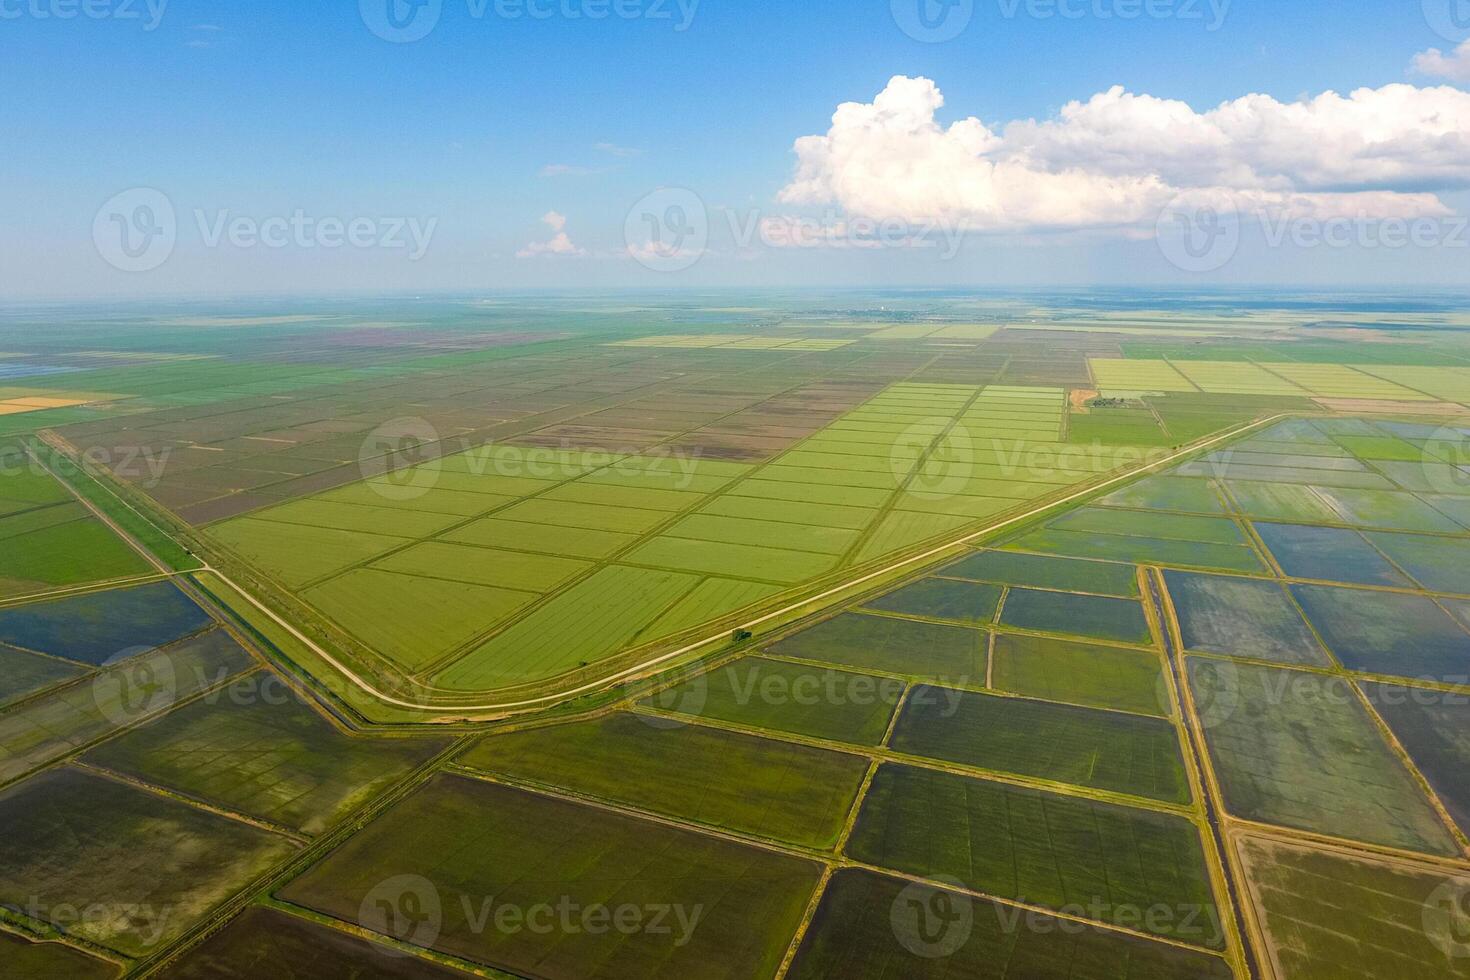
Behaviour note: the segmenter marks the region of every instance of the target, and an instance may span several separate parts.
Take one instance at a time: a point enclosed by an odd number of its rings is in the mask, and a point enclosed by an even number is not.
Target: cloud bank
[[[1450,87],[1423,88],[1400,84],[1284,103],[1265,95],[1249,95],[1201,113],[1183,102],[1127,92],[1121,86],[1067,105],[1052,119],[1015,121],[995,129],[973,116],[942,127],[936,117],[945,99],[933,80],[896,75],[872,102],[839,105],[828,132],[796,140],[797,171],[778,199],[791,206],[833,206],[868,219],[963,226],[976,231],[1012,232],[1153,228],[1162,210],[1180,204],[1288,212],[1297,217],[1417,218],[1451,214],[1436,192],[1470,186],[1470,94]]]

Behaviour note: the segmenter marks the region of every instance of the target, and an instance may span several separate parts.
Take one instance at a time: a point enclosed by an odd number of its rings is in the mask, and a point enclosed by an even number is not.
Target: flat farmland
[[[1167,571],[1164,575],[1178,621],[1184,649],[1292,664],[1330,666],[1330,659],[1289,593],[1281,584],[1272,581]]]
[[[4,378],[0,406],[54,398],[0,419],[62,475],[0,468],[0,885],[0,974],[209,976],[878,977],[1164,980],[1261,976],[1456,976],[1436,937],[1435,896],[1465,883],[1470,723],[1459,701],[1470,662],[1470,499],[1461,452],[1470,365],[1458,314],[1416,315],[1372,344],[1333,339],[1387,314],[1306,309],[1192,315],[1096,302],[1063,316],[1039,300],[931,294],[877,311],[628,305],[603,316],[584,298],[509,332],[528,313],[507,298],[469,309],[425,298],[402,319],[326,314],[295,323],[212,323],[166,329],[174,354],[119,317],[107,321],[142,351],[3,356],[65,369]],[[80,525],[114,538],[68,486],[177,569],[196,552],[209,571],[117,584],[108,548],[64,541]],[[1227,428],[1281,414],[1285,419],[1048,509],[1043,504]],[[867,573],[1028,510],[1035,516],[901,570]],[[745,637],[739,624],[847,582],[841,599],[774,617]],[[194,581],[226,609],[221,626],[185,597]],[[341,682],[330,657],[395,702]],[[667,663],[651,659],[710,636],[718,641]],[[61,471],[83,449],[109,466]],[[56,572],[11,579],[11,558]]]
[[[846,850],[855,859],[932,880],[957,880],[984,894],[1031,903],[1213,949],[1223,948],[1223,929],[1211,891],[1199,830],[1185,818],[911,767],[888,765],[878,771]],[[1172,909],[1175,914],[1147,917],[1148,909]]]
[[[304,834],[316,835],[448,746],[444,739],[366,739],[346,734],[291,694],[279,678],[258,674],[235,683],[217,699],[197,701],[108,742],[84,756],[87,763]],[[277,692],[268,699],[255,696],[261,690]]]
[[[163,582],[130,588],[96,592],[74,597],[0,609],[0,642],[59,657],[84,665],[99,666],[123,655],[136,654],[162,646],[212,625],[215,621],[171,583]]]
[[[74,909],[101,902],[114,911],[108,916],[52,924],[83,939],[128,956],[146,955],[168,944],[233,893],[268,870],[296,848],[290,840],[138,789],[71,768],[55,769],[0,793],[0,809],[7,830],[0,851],[0,902],[13,908]]]
[[[1271,961],[1282,975],[1313,980],[1400,977],[1470,978],[1470,960],[1452,953],[1463,945],[1463,933],[1457,931],[1455,897],[1470,887],[1470,877],[1405,862],[1390,863],[1335,850],[1318,850],[1256,837],[1244,837],[1238,846],[1245,863],[1253,901],[1260,911]]]
[[[983,769],[1179,804],[1187,803],[1190,795],[1177,731],[1170,721],[1020,698],[920,689],[908,700],[889,744],[897,751]]]
[[[286,966],[302,975],[320,978],[372,976],[376,980],[469,980],[474,974],[417,957],[406,956],[389,947],[277,910],[257,907],[246,910],[222,930],[169,965],[161,975],[172,980],[254,980],[261,964]]]
[[[1405,766],[1385,742],[1348,682],[1340,678],[1189,658],[1189,681],[1196,703],[1210,706],[1205,736],[1227,807],[1233,814],[1252,820],[1431,854],[1459,854],[1459,846]]]
[[[687,432],[661,422],[667,410],[623,414],[622,427],[644,425],[665,438],[615,451],[556,447],[538,437],[461,451],[209,525],[206,535],[311,605],[375,671],[432,697],[455,699],[497,691],[566,682],[631,649],[655,646],[706,623],[758,608],[780,594],[798,592],[844,569],[890,556],[1110,470],[1067,463],[1047,473],[1006,469],[1005,454],[1062,450],[1067,407],[1063,389],[898,382],[834,411],[783,406],[775,423],[777,395],[770,399],[771,427],[801,433],[780,451],[748,461],[680,454]],[[977,596],[979,610],[939,611],[934,618],[983,623],[988,590],[931,583],[921,588]],[[1091,568],[1102,589],[1127,589],[1111,566]],[[734,413],[755,428],[761,401]]]
[[[1048,637],[1000,633],[995,636],[992,654],[992,684],[997,690],[1042,700],[1168,717],[1173,713],[1164,684],[1164,665],[1156,652]]]
[[[1037,980],[1081,980],[1092,977],[1117,977],[1132,980],[1226,980],[1234,975],[1226,960],[1200,952],[1096,928],[1065,926],[1055,918],[1033,914],[936,886],[912,886],[906,880],[849,868],[834,874],[788,975],[806,980],[839,976],[875,980],[896,976],[936,980],[957,975],[995,980],[1019,977]],[[958,915],[967,928],[937,930],[915,910],[926,908]],[[904,918],[895,917],[894,908],[905,910]]]
[[[973,683],[985,675],[987,634],[979,630],[946,623],[928,623],[845,611],[833,618],[778,641],[769,648],[778,656],[918,678],[946,679],[955,684]]]
[[[553,977],[772,977],[818,881],[818,864],[573,803],[462,777],[440,775],[280,891],[280,898],[348,922],[357,922],[362,905],[382,882],[397,875],[414,875],[442,912],[442,924],[427,939],[433,948],[489,966]],[[527,910],[564,901],[579,910],[636,908],[644,918],[661,912],[668,931],[579,930],[576,934],[501,927],[478,920],[484,902]]]
[[[890,678],[760,657],[745,658],[667,690],[644,702],[648,707],[759,728],[860,745],[881,744],[905,688],[904,682]]]
[[[1360,685],[1370,703],[1382,718],[1463,832],[1470,832],[1470,697],[1387,684],[1365,682]]]
[[[55,977],[65,977],[71,980],[106,980],[117,977],[120,972],[118,965],[107,960],[94,957],[68,946],[53,942],[33,941],[17,934],[0,931],[0,956],[5,963],[7,972],[18,980],[48,980]]]
[[[869,767],[865,758],[709,728],[667,725],[646,717],[619,713],[594,722],[489,738],[458,759],[463,766],[621,803],[707,825],[820,849],[832,848]]]

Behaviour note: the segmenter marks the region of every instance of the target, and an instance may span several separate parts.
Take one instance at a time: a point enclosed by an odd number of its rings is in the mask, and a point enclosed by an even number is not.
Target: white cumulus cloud
[[[1447,79],[1460,82],[1470,81],[1470,40],[1469,39],[1447,55],[1438,48],[1432,48],[1415,56],[1411,70],[1427,76]]]
[[[567,220],[566,216],[553,210],[546,213],[540,220],[552,230],[553,236],[546,241],[532,242],[516,252],[517,258],[532,258],[540,256],[585,256],[587,252],[572,241],[566,230]]]
[[[1201,113],[1183,102],[1127,92],[1120,87],[1065,106],[1053,119],[1015,121],[997,128],[971,116],[945,126],[936,119],[945,99],[933,80],[896,76],[872,102],[839,105],[828,132],[796,140],[797,172],[779,195],[784,204],[837,206],[850,215],[994,231],[1032,231],[1153,226],[1161,210],[1180,197],[1250,210],[1287,209],[1300,216],[1419,217],[1450,213],[1433,191],[1470,185],[1470,94],[1448,87],[1422,88],[1402,84],[1283,103],[1265,95],[1249,95]]]

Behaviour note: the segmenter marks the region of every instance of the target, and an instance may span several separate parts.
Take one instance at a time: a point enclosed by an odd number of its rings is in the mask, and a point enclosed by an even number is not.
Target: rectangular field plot
[[[1341,521],[1358,527],[1392,530],[1461,533],[1463,529],[1458,523],[1412,494],[1406,492],[1320,487],[1315,491],[1338,512]]]
[[[775,973],[820,876],[816,863],[733,844],[727,841],[499,785],[440,775],[382,816],[280,892],[286,900],[353,924],[378,884],[396,875],[413,874],[431,883],[443,911],[441,926],[429,940],[440,951],[517,973],[547,976],[684,978],[769,977]],[[608,925],[571,932],[499,927],[492,907],[487,924],[475,921],[487,904],[527,911],[567,903],[578,910],[634,910],[644,926],[657,914],[659,929],[616,930]]]
[[[1292,460],[1296,465],[1270,465],[1249,462],[1243,454],[1227,458],[1223,456],[1187,463],[1172,471],[1172,475],[1215,478],[1230,484],[1240,481],[1366,489],[1391,490],[1398,489],[1389,478],[1366,470],[1338,470],[1316,465],[1301,465],[1305,461],[1315,461],[1321,457],[1306,457],[1302,460]],[[1382,467],[1402,464],[1378,464]]]
[[[1050,638],[1001,633],[994,638],[992,684],[998,690],[1043,700],[1167,717],[1174,715],[1164,682],[1163,667],[1157,653]]]
[[[1003,591],[999,586],[940,578],[924,579],[865,603],[866,608],[916,617],[943,620],[970,625],[988,624],[994,619]]]
[[[1048,526],[1062,530],[1138,536],[1171,540],[1227,545],[1244,545],[1246,541],[1238,525],[1232,520],[1225,518],[1103,508],[1085,507],[1053,520]]]
[[[913,767],[886,764],[875,775],[846,851],[855,860],[932,880],[954,880],[986,895],[1038,904],[1053,909],[1088,910],[1083,916],[1213,949],[1223,948],[1223,931],[1213,898],[1199,830],[1186,818]],[[1145,925],[1144,909],[1170,908],[1175,913]]]
[[[768,649],[781,656],[920,678],[945,678],[952,684],[977,684],[986,674],[986,634],[977,630],[852,613],[845,613],[781,640]]]
[[[1373,465],[1403,489],[1418,493],[1429,493],[1456,496],[1470,496],[1470,467],[1429,462],[1413,463],[1383,461]]]
[[[383,497],[379,506],[331,502],[311,499],[295,502],[260,512],[255,517],[272,522],[410,538],[429,536],[462,521],[460,517],[385,505],[390,501]]]
[[[1287,577],[1354,584],[1411,587],[1411,583],[1356,532],[1344,529],[1261,523],[1254,527]]]
[[[296,848],[287,839],[161,796],[74,769],[64,768],[46,772],[0,793],[0,820],[7,830],[0,844],[0,902],[13,908],[54,909],[100,907],[120,910],[114,914],[52,924],[80,938],[133,957],[151,954],[196,924],[221,902],[291,855]],[[152,910],[149,914],[126,914],[123,909]]]
[[[536,600],[531,593],[403,575],[375,569],[358,569],[302,593],[313,604],[342,627],[410,674],[423,669]]]
[[[930,885],[921,885],[859,869],[841,869],[832,877],[789,973],[791,980],[890,980],[897,977],[931,980],[962,978],[982,980],[1227,980],[1234,975],[1225,960],[1207,953],[1098,928],[1068,923]],[[934,913],[960,916],[950,927],[938,929]]]
[[[1455,931],[1453,897],[1470,891],[1470,876],[1450,874],[1444,870],[1411,864],[1392,864],[1332,850],[1320,850],[1254,837],[1244,837],[1238,843],[1251,895],[1262,921],[1269,959],[1280,976],[1303,980],[1386,980],[1390,978],[1470,978],[1470,958],[1446,955],[1464,942]]]
[[[366,562],[385,553],[412,544],[412,539],[270,522],[249,517],[210,528],[209,534],[291,588],[299,588],[326,576]]]
[[[1105,391],[1132,392],[1195,392],[1200,390],[1168,362],[1160,360],[1147,360],[1090,358],[1089,363],[1094,380],[1098,388]]]
[[[700,583],[699,576],[611,565],[561,593],[446,668],[436,677],[436,684],[454,690],[476,690],[552,677],[577,668],[580,664],[602,659],[630,642]]]
[[[1434,854],[1457,854],[1458,845],[1415,781],[1383,739],[1346,679],[1283,670],[1188,658],[1188,678],[1227,809],[1241,818],[1344,838]]]
[[[1184,650],[1235,656],[1289,664],[1331,666],[1330,659],[1284,588],[1273,581],[1167,571],[1164,576],[1179,624]]]
[[[889,745],[897,751],[989,770],[1182,804],[1190,797],[1177,731],[1169,721],[1032,700],[920,687],[912,693],[900,717]]]
[[[1297,585],[1291,590],[1332,652],[1349,669],[1370,673],[1464,684],[1470,676],[1470,634],[1428,596]]]
[[[511,590],[522,593],[542,593],[552,590],[593,567],[590,563],[556,556],[457,545],[431,541],[413,547],[377,562],[372,568],[399,573]]]
[[[6,538],[0,552],[0,598],[22,595],[56,587],[146,575],[154,570],[147,562],[98,520],[91,518],[38,529]]]
[[[1152,643],[1152,633],[1141,603],[1133,600],[1069,593],[1011,589],[1006,596],[1000,619],[1001,624],[1022,629],[1053,633],[1060,633],[1116,642],[1146,645]]]
[[[1414,765],[1425,778],[1461,830],[1470,833],[1470,696],[1365,682],[1360,685],[1368,699],[1408,753]]]
[[[1213,481],[1167,476],[1152,476],[1098,500],[1098,506],[1173,511],[1203,514],[1220,514],[1225,512],[1225,506]]]
[[[623,560],[632,563],[677,571],[732,577],[744,577],[784,585],[795,584],[832,570],[839,562],[835,556],[756,545],[719,543],[669,536],[654,539],[626,554]]]
[[[305,705],[272,675],[258,674],[237,683],[219,697],[198,701],[100,746],[85,757],[88,763],[310,835],[317,834],[448,745],[445,740],[348,736]]]
[[[651,709],[673,711],[757,728],[861,745],[876,745],[882,742],[905,686],[902,681],[751,656],[702,675],[642,702]]]
[[[120,969],[116,964],[78,951],[74,948],[57,942],[33,941],[11,932],[0,932],[0,963],[4,963],[8,975],[16,980],[53,980],[58,977],[67,980],[112,980],[119,975]]]
[[[209,615],[171,583],[161,582],[132,588],[97,592],[75,597],[0,610],[0,642],[57,656],[83,664],[98,665],[126,650],[141,652],[161,646],[213,624]]]
[[[869,767],[866,758],[694,725],[672,726],[644,716],[617,714],[593,721],[486,738],[458,760],[464,766],[623,804],[669,816],[756,836],[821,849],[833,848]],[[693,687],[674,697],[653,699],[657,706],[698,714],[700,693]]]
[[[375,980],[470,980],[472,974],[432,962],[275,909],[252,907],[236,917],[224,928],[168,965],[161,975],[169,980],[255,980],[264,975],[313,977],[322,980],[354,980],[371,977]]]
[[[605,558],[629,546],[638,540],[637,535],[608,531],[558,527],[489,518],[450,532],[443,541],[548,555],[587,559]]]
[[[1369,541],[1427,590],[1436,592],[1470,595],[1470,537],[1455,538],[1369,532],[1365,535]]]
[[[694,514],[668,530],[668,536],[725,544],[747,545],[758,544],[762,546],[777,545],[783,549],[812,552],[821,555],[842,556],[861,538],[860,532],[844,529]],[[762,558],[754,568],[762,568],[772,558]]]
[[[1314,487],[1294,484],[1231,480],[1224,484],[1240,512],[1249,517],[1274,521],[1312,523],[1339,523],[1342,517]]]
[[[1266,570],[1252,548],[1242,546],[1213,544],[1135,536],[1112,535],[1044,528],[1025,535],[1006,545],[1007,549],[1110,561],[1174,565],[1182,567],[1260,574]]]
[[[1132,565],[1061,558],[1001,551],[987,551],[969,557],[944,568],[940,574],[947,577],[1027,587],[1122,597],[1135,597],[1140,595],[1136,569]]]
[[[81,666],[58,659],[39,655],[0,644],[0,709],[68,680],[82,675],[86,672]]]

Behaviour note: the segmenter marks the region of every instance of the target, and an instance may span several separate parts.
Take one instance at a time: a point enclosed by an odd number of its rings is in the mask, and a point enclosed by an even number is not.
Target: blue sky
[[[0,0],[0,126],[5,148],[0,155],[0,297],[607,285],[1008,283],[1179,280],[1152,242],[1083,235],[1005,241],[986,237],[944,262],[916,249],[738,250],[715,241],[697,266],[669,274],[650,270],[622,255],[629,206],[662,185],[692,188],[710,209],[786,213],[777,196],[793,175],[797,137],[825,133],[840,102],[871,102],[895,74],[932,79],[945,97],[942,125],[973,114],[995,129],[1014,119],[1052,118],[1065,103],[1116,87],[1205,109],[1254,92],[1285,102],[1330,90],[1440,82],[1409,74],[1416,52],[1455,45],[1434,32],[1416,3],[1233,0],[1217,30],[1209,0],[1177,2],[1196,16],[1100,18],[1129,0],[1086,0],[1079,18],[1040,17],[1008,0],[980,0],[965,32],[945,43],[920,43],[898,28],[888,0],[701,0],[684,31],[678,0],[624,0],[637,18],[573,19],[560,13],[598,0],[558,0],[546,19],[472,15],[472,0],[446,0],[435,30],[414,43],[388,43],[370,32],[355,2],[171,0],[152,31],[147,0],[93,0],[98,10],[139,16],[58,19],[68,0]],[[211,247],[200,228],[224,214],[261,221],[299,211],[313,217],[433,220],[432,242],[416,261],[395,248]],[[1218,275],[1240,280],[1456,282],[1466,256],[1350,248],[1284,257],[1242,255]],[[178,241],[161,268],[123,273],[99,256],[93,221],[104,201],[133,187],[161,190],[177,211]],[[516,255],[562,231],[581,254]],[[1460,212],[1461,191],[1437,189]]]

